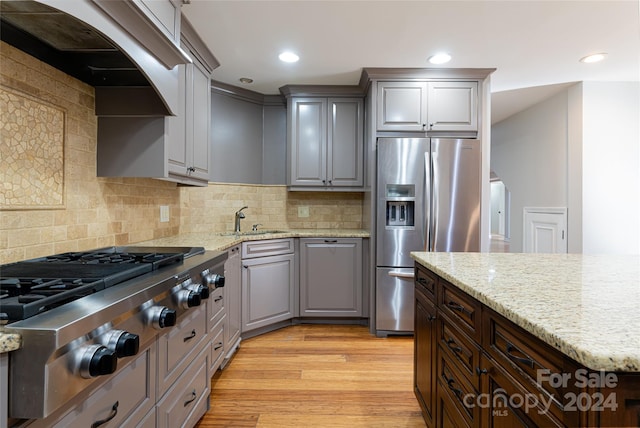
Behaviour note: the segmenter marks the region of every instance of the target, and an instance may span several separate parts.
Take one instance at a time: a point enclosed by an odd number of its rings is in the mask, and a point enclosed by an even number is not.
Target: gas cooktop
[[[184,258],[204,252],[202,247],[109,247],[83,252],[68,252],[4,265],[0,266],[0,321],[6,323],[25,319],[152,271],[183,262]]]

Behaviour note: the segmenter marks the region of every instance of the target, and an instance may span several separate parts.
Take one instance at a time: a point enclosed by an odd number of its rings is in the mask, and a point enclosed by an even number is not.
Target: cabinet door
[[[377,131],[424,131],[427,117],[426,106],[427,86],[426,82],[378,82],[377,93]]]
[[[294,314],[294,277],[295,271],[293,254],[283,255],[242,260],[242,294],[243,298],[242,317],[242,331],[244,332],[293,318]]]
[[[240,335],[242,319],[241,314],[241,268],[240,247],[233,247],[228,252],[228,257],[224,265],[225,279],[224,293],[226,300],[226,323],[224,343],[225,343],[225,352],[229,351],[233,352]]]
[[[305,99],[291,99],[291,105],[289,110],[290,118],[290,180],[289,185],[318,186],[324,186],[326,182],[326,157],[327,98],[313,98]]]
[[[300,239],[300,316],[329,317],[357,317],[362,316],[362,239]]]
[[[169,173],[183,176],[187,175],[188,161],[189,154],[187,148],[186,132],[187,120],[187,91],[190,87],[187,76],[188,74],[186,65],[177,65],[179,85],[178,98],[178,109],[175,116],[167,116],[165,119],[165,129],[167,141],[167,167]]]
[[[415,312],[414,325],[414,391],[422,410],[424,419],[430,426],[435,417],[436,379],[435,373],[436,361],[436,310],[434,305],[424,296],[420,290],[416,288]]]
[[[430,131],[477,131],[478,127],[477,118],[477,96],[478,86],[477,82],[430,82],[428,85],[428,98],[427,116]]]
[[[191,177],[205,181],[209,181],[210,111],[210,80],[209,76],[200,65],[195,62],[191,64],[177,66],[181,82],[179,92],[180,108],[175,117],[166,117],[166,128],[168,143],[168,172],[175,175]]]
[[[211,101],[210,78],[208,73],[199,64],[195,63],[189,66],[192,71],[192,82],[191,101],[187,105],[187,117],[191,117],[190,126],[187,127],[187,141],[191,147],[190,165],[191,169],[188,173],[191,177],[209,181],[210,147],[210,115]],[[191,111],[189,115],[189,108]]]
[[[331,186],[363,186],[363,100],[356,98],[328,98],[328,105],[329,123],[327,149],[328,160],[327,165],[327,184]]]

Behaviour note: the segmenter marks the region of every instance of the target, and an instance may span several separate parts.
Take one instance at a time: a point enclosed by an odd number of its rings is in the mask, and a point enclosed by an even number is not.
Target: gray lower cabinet
[[[59,428],[80,427],[85,428],[101,421],[109,421],[109,426],[129,427],[150,426],[150,422],[155,422],[154,406],[156,401],[156,342],[144,350],[114,377],[98,388],[84,400],[56,419],[49,418],[36,420],[30,427],[52,427]]]
[[[362,238],[319,238],[302,238],[300,242],[300,317],[361,317],[363,313],[363,289]]]
[[[255,329],[291,319],[295,316],[295,259],[293,239],[276,239],[270,240],[243,242],[242,247],[242,333]]]
[[[172,386],[157,406],[157,417],[156,428],[193,427],[197,421],[207,412],[210,393],[210,380],[207,375],[210,355],[209,351],[206,347],[200,353]]]
[[[242,278],[241,271],[242,267],[241,258],[241,250],[240,246],[234,246],[228,250],[228,257],[224,265],[225,279],[224,294],[226,302],[226,313],[224,333],[224,351],[225,355],[222,363],[223,367],[236,350],[239,345],[241,339],[240,334],[242,326],[242,303],[241,299],[242,293]]]

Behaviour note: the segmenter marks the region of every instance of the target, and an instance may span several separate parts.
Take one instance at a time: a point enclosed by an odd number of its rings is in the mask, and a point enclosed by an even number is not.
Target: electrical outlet
[[[298,209],[298,217],[301,218],[305,218],[309,217],[309,207],[307,206],[299,206]]]
[[[170,219],[169,212],[169,206],[163,205],[161,205],[160,208],[160,222],[169,222],[169,217]]]

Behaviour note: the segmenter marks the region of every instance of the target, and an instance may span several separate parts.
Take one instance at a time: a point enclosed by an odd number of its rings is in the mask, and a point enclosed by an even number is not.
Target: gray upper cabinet
[[[293,97],[288,100],[288,119],[289,123],[288,144],[288,185],[292,187],[311,187],[329,190],[363,187],[363,98],[331,97],[315,97],[303,98]]]
[[[328,238],[324,239],[312,238],[302,238],[300,242],[300,317],[359,317],[363,316],[362,239],[356,238]]]
[[[206,68],[196,60],[192,64],[178,65],[178,71],[183,81],[180,92],[181,102],[181,110],[177,116],[167,118],[167,124],[169,151],[167,162],[169,176],[175,175],[205,182],[209,182],[210,176],[209,166],[210,154],[210,110],[211,106],[210,75]]]
[[[478,82],[444,82],[429,82],[428,86],[427,105],[427,118],[430,131],[477,131],[478,127],[478,107],[477,103],[478,95]]]
[[[426,82],[416,82],[408,81],[406,82],[379,82],[377,89],[377,98],[378,102],[377,113],[377,130],[382,131],[423,131],[427,120],[426,100],[427,98],[427,86]]]
[[[376,123],[378,131],[451,132],[473,132],[478,130],[478,83],[474,81],[384,81],[378,82],[377,93],[377,118]]]
[[[98,112],[98,131],[97,170],[98,176],[139,177],[159,178],[189,185],[207,186],[210,176],[210,122],[211,100],[210,77],[212,72],[219,64],[187,20],[183,16],[180,40],[183,52],[189,53],[192,62],[175,66],[172,71],[176,74],[178,94],[174,117],[155,114],[122,116],[117,114],[102,115]],[[118,105],[122,103],[141,103],[144,99],[135,88],[126,88],[113,94],[113,104]],[[109,112],[110,109],[105,107],[103,111]]]

